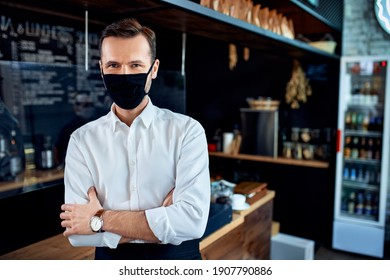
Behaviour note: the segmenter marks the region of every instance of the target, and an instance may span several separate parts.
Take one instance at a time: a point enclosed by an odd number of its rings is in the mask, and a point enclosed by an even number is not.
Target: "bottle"
[[[22,165],[22,159],[20,155],[16,138],[16,132],[17,131],[13,130],[11,132],[11,139],[9,148],[10,156],[10,171],[12,176],[16,176],[18,174],[23,170]]]
[[[41,168],[46,169],[50,169],[54,167],[54,156],[53,149],[51,141],[51,136],[45,136],[44,139],[43,149],[41,152]]]
[[[373,159],[374,153],[374,142],[373,138],[369,138],[367,142],[367,146],[368,146],[366,150],[366,159]]]
[[[357,177],[356,179],[356,169],[354,166],[352,169],[351,167],[350,174],[350,180],[352,181],[356,181]]]
[[[351,115],[351,124],[350,129],[354,130],[357,129],[357,116],[356,112],[352,112]]]
[[[345,129],[351,129],[351,123],[352,121],[351,116],[351,112],[347,111],[346,113],[345,120]]]
[[[383,117],[378,116],[378,117],[375,118],[375,127],[376,131],[382,131],[383,129]]]
[[[5,157],[6,157],[7,146],[5,137],[1,134],[0,135],[0,159],[4,158]]]
[[[369,120],[368,129],[370,131],[375,131],[376,129],[375,125],[376,125],[375,117],[373,116],[371,116]]]
[[[369,184],[370,182],[370,175],[371,177],[370,173],[370,169],[368,167],[364,172],[364,183]]]
[[[346,166],[344,167],[343,178],[344,180],[348,180],[349,178],[349,170],[348,166]]]
[[[366,145],[367,147],[366,138],[364,137],[362,137],[360,141],[360,145],[359,156],[360,159],[366,159]]]
[[[360,215],[362,215],[364,210],[364,197],[363,192],[358,192],[356,199],[355,212],[355,214]]]
[[[370,119],[369,113],[365,113],[363,120],[362,126],[362,130],[367,131],[368,131],[369,127]]]
[[[374,155],[373,157],[374,159],[379,161],[381,158],[381,139],[379,138],[377,138],[375,142],[374,149]]]
[[[364,182],[364,172],[362,167],[361,165],[357,171],[357,176],[356,180],[359,182]]]
[[[213,141],[216,146],[215,148],[217,152],[221,152],[222,150],[222,130],[218,128],[215,132],[213,137]]]
[[[36,168],[35,159],[35,148],[33,144],[31,143],[24,143],[25,164],[25,169],[28,170],[32,170]]]
[[[364,209],[364,214],[369,216],[372,215],[372,195],[371,193],[367,193],[366,195]]]
[[[353,159],[357,159],[359,155],[359,139],[356,135],[355,137],[353,137],[352,141],[351,158]]]
[[[341,211],[344,212],[348,212],[348,198],[344,192],[343,192],[341,204]]]
[[[356,129],[359,130],[363,129],[364,114],[360,112],[361,113],[357,113],[356,125]]]
[[[355,192],[351,192],[349,196],[348,203],[348,213],[353,214],[354,214],[355,210]]]
[[[344,153],[344,157],[348,159],[351,158],[351,138],[352,137],[348,136],[346,137],[345,138],[345,142]]]

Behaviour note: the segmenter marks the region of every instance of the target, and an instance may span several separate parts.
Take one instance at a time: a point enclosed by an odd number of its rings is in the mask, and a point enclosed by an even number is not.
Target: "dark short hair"
[[[100,57],[101,55],[101,49],[103,40],[107,37],[111,37],[130,38],[137,36],[138,34],[142,34],[147,40],[150,47],[151,57],[151,61],[154,61],[156,57],[156,37],[154,31],[147,27],[140,24],[136,19],[132,18],[127,18],[115,22],[109,25],[103,30],[100,38],[99,47]]]

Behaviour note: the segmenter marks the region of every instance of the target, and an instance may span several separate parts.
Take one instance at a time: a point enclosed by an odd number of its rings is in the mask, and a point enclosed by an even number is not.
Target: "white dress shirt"
[[[65,203],[75,203],[84,204],[88,202],[87,189],[92,186],[96,187],[98,198],[104,209],[117,210],[144,210],[149,226],[157,238],[164,244],[168,243],[177,245],[184,241],[199,238],[203,235],[207,223],[210,203],[210,181],[206,135],[203,128],[195,119],[157,107],[149,100],[148,104],[141,114],[134,120],[130,127],[119,120],[112,108],[108,114],[79,128],[71,135],[67,151],[65,169]],[[73,246],[105,246],[116,248],[121,237],[117,233],[103,232],[90,235],[73,235],[68,238]],[[173,204],[167,207],[161,206],[165,197],[174,187]]]

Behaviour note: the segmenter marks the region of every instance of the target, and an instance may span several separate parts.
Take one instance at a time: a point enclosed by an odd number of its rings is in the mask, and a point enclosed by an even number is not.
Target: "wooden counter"
[[[63,180],[64,176],[64,169],[42,170],[32,169],[34,170],[27,170],[17,175],[15,179],[11,181],[4,182],[0,182],[0,198],[3,197],[20,193],[28,192],[29,191],[47,186],[47,183],[49,183],[60,180]]]
[[[269,259],[272,221],[272,208],[274,195],[274,191],[269,191],[266,196],[254,203],[249,209],[234,213],[232,222],[214,232],[201,241],[200,248],[203,259]],[[63,235],[60,234],[22,248],[1,256],[0,259],[6,260],[14,260],[18,259],[29,260],[90,260],[94,258],[94,247],[72,247]]]

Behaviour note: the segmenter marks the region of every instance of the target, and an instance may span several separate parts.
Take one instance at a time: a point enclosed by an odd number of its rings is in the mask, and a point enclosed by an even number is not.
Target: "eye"
[[[110,63],[106,65],[106,68],[110,68],[114,69],[119,67],[117,63]]]
[[[141,69],[142,67],[142,65],[141,64],[133,63],[135,64],[131,64],[131,68],[134,69]]]

